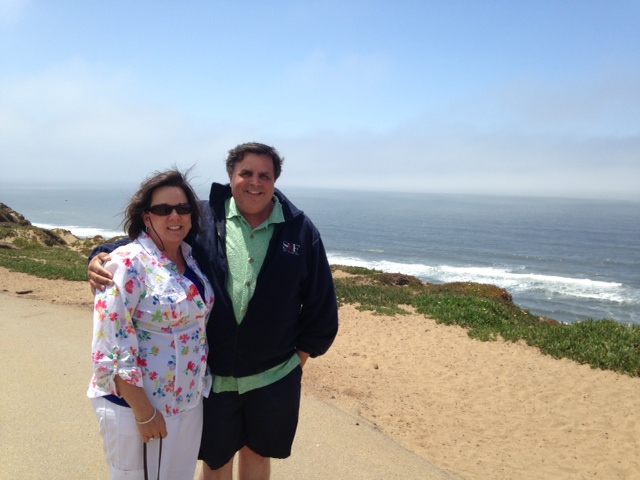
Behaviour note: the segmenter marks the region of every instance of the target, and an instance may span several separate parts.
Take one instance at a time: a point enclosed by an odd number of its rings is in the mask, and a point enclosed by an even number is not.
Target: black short
[[[287,458],[290,454],[297,427],[301,394],[302,368],[298,367],[278,382],[240,395],[236,392],[211,393],[209,397],[204,399],[204,424],[199,456],[212,469],[218,469],[226,465],[240,449],[246,446],[259,455],[271,458]]]

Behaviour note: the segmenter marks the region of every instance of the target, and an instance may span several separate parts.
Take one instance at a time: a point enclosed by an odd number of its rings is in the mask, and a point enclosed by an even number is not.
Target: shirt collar
[[[282,205],[278,197],[274,195],[271,200],[274,202],[274,207],[268,219],[261,225],[256,228],[265,228],[272,224],[281,223],[285,221]],[[233,197],[230,197],[226,202],[225,209],[226,207],[226,219],[238,218],[246,221],[238,209],[237,205]]]
[[[164,266],[168,264],[174,265],[158,247],[148,234],[142,231],[137,240],[144,250],[154,257],[158,262]],[[190,245],[183,241],[181,245],[181,248],[183,256],[188,264],[190,258],[192,249]]]

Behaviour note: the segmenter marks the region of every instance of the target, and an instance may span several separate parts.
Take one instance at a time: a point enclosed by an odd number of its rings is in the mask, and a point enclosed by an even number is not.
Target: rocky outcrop
[[[51,230],[42,228],[35,226],[21,214],[15,211],[5,204],[0,202],[0,249],[10,249],[14,250],[23,248],[27,245],[31,245],[53,247],[64,247],[83,252],[90,251],[96,246],[108,242],[101,236],[96,236],[92,238],[81,239],[73,235],[70,231],[58,228]],[[121,237],[116,237],[108,241],[114,241]]]
[[[8,206],[3,203],[0,203],[0,223],[4,222],[17,224],[21,226],[29,226],[32,224],[25,217]]]
[[[0,248],[11,249],[15,249],[15,242],[20,240],[48,246],[59,246],[64,247],[68,246],[66,241],[53,231],[33,226],[23,215],[15,211],[3,203],[0,203]]]

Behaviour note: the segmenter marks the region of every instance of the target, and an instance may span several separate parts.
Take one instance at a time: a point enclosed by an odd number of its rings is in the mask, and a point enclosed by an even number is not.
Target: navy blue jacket
[[[216,297],[207,330],[209,346],[209,364],[214,375],[241,377],[259,373],[286,361],[299,349],[314,357],[324,354],[334,341],[338,330],[338,310],[334,283],[320,234],[307,216],[293,205],[279,190],[274,191],[282,205],[285,221],[276,225],[245,316],[239,326],[236,321],[230,296],[227,291],[228,265],[225,248],[226,225],[225,202],[231,195],[230,186],[213,183],[209,201],[202,202],[202,232],[192,240],[193,254],[203,271],[211,281]]]
[[[215,300],[207,328],[209,348],[208,362],[214,375],[242,377],[263,372],[286,361],[299,349],[314,357],[324,354],[334,341],[338,330],[338,314],[337,301],[333,279],[319,232],[305,214],[297,208],[276,188],[275,194],[282,204],[285,221],[276,225],[246,314],[240,326],[236,321],[230,296],[226,287],[229,273],[225,244],[226,227],[225,202],[231,195],[230,186],[213,183],[211,189],[210,200],[201,202],[202,218],[200,234],[186,240],[193,246],[193,254],[204,274],[209,278],[215,292]],[[129,239],[115,244],[103,245],[94,250],[90,258],[101,252],[110,252],[122,243],[128,243]]]

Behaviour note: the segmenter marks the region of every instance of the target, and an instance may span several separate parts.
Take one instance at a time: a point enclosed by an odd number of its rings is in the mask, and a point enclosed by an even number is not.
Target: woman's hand
[[[166,424],[163,414],[152,405],[142,387],[135,386],[128,383],[117,375],[114,380],[118,391],[130,406],[134,414],[139,432],[145,444],[154,439],[165,438],[167,434]]]
[[[95,296],[97,290],[103,291],[106,287],[114,285],[112,279],[113,277],[111,273],[102,267],[104,263],[111,259],[110,255],[104,252],[98,254],[90,261],[88,269],[88,276],[92,292]]]
[[[147,443],[152,440],[166,437],[167,433],[165,420],[163,414],[157,409],[153,408],[151,414],[146,418],[139,418],[136,414],[137,427],[144,442]]]

